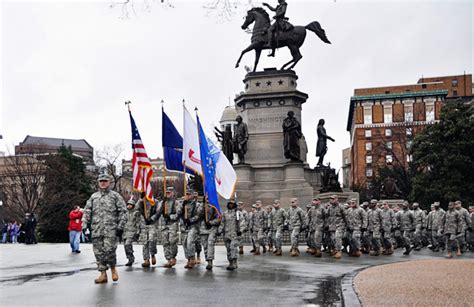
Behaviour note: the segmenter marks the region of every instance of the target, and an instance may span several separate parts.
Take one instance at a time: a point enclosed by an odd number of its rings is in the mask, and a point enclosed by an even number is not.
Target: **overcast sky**
[[[252,66],[254,54],[249,52],[243,59],[240,68],[233,69],[239,54],[250,42],[250,35],[241,30],[248,0],[235,10],[235,17],[223,22],[214,11],[208,11],[202,6],[211,1],[170,1],[174,7],[170,8],[155,1],[150,10],[142,9],[143,0],[136,0],[136,14],[125,20],[119,7],[110,8],[110,2],[80,1],[1,1],[1,78],[0,132],[4,139],[0,141],[0,151],[9,151],[28,135],[62,138],[85,139],[96,149],[121,143],[128,147],[131,141],[130,124],[124,101],[131,100],[133,114],[150,157],[161,156],[161,126],[160,101],[164,98],[166,111],[182,133],[182,115],[181,102],[184,98],[189,109],[199,107],[201,120],[208,130],[219,121],[223,109],[243,89],[244,65]],[[319,118],[326,118],[326,132],[337,140],[330,144],[326,161],[337,167],[341,165],[342,149],[349,146],[349,134],[346,130],[349,104],[354,88],[415,83],[422,75],[426,77],[473,73],[473,1],[304,1],[288,0],[287,16],[294,25],[305,25],[315,20],[320,21],[333,45],[326,45],[310,31],[301,50],[303,58],[294,69],[299,76],[298,89],[309,94],[309,99],[303,106],[303,130],[309,147],[308,162],[315,166],[316,125]],[[287,49],[279,49],[274,59],[263,54],[259,67],[279,67],[291,58]],[[126,158],[131,158],[131,150],[127,150]]]

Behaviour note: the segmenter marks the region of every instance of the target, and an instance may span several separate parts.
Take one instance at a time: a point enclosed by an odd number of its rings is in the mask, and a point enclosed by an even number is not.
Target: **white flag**
[[[231,164],[227,158],[221,150],[219,150],[220,152],[219,158],[216,165],[216,189],[219,194],[225,199],[229,199],[233,197],[235,187],[237,180],[237,176]]]
[[[200,149],[198,131],[197,125],[193,118],[184,105],[183,107],[183,122],[184,126],[183,145],[183,151],[182,160],[184,165],[188,168],[193,170],[198,174],[202,174],[201,162],[200,157]]]

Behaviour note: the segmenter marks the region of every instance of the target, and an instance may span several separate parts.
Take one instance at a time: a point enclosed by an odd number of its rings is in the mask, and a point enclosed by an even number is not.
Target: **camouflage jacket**
[[[326,214],[327,216],[327,227],[328,225],[330,231],[343,230],[345,230],[347,226],[347,219],[343,208],[339,203],[335,205],[331,204],[327,210]]]
[[[313,205],[309,210],[307,215],[307,219],[305,222],[306,226],[310,231],[321,230],[324,228],[324,223],[326,215],[325,214],[326,212],[324,208],[320,205],[315,206]]]
[[[261,229],[265,229],[267,228],[266,221],[266,215],[265,210],[264,210],[260,208],[255,211],[252,216],[252,225],[253,231],[257,231]]]
[[[124,236],[127,237],[132,237],[136,234],[140,232],[140,213],[136,208],[130,209],[127,208],[126,221],[124,228]]]
[[[386,233],[390,232],[397,227],[396,224],[397,226],[396,220],[395,213],[392,209],[388,208],[389,209],[383,209],[381,210],[382,222],[382,228]]]
[[[299,207],[294,208],[290,207],[288,211],[288,215],[289,223],[290,228],[300,227],[304,227],[305,216],[305,212]]]
[[[438,231],[438,229],[442,228],[442,224],[445,212],[443,209],[439,208],[438,210],[434,210],[429,213],[427,219],[427,229],[434,231]]]
[[[415,209],[417,210],[413,210],[414,222],[414,226],[416,229],[420,229],[423,227],[424,211],[419,208]]]
[[[246,225],[245,221],[240,214],[236,209],[227,209],[222,215],[221,222],[219,228],[219,233],[223,234],[224,239],[233,240],[238,239],[238,231],[243,233],[246,229]]]
[[[193,228],[199,228],[201,222],[204,217],[204,213],[202,204],[198,202],[193,199],[188,201],[186,200],[180,203],[179,210],[177,211],[181,212],[180,216],[182,220],[184,226],[186,230]]]
[[[156,213],[150,218],[154,221],[158,220],[161,216],[161,224],[163,230],[169,229],[171,230],[178,231],[179,220],[181,212],[181,207],[177,200],[173,199],[165,199],[160,202],[157,208]]]
[[[97,191],[89,198],[84,209],[82,220],[82,227],[87,228],[90,224],[90,229],[92,238],[105,237],[115,237],[117,229],[123,230],[126,222],[126,215],[127,211],[125,202],[120,194],[111,190]]]
[[[471,224],[471,217],[467,209],[463,208],[459,208],[461,209],[456,209],[460,215],[462,230],[460,231],[464,231],[467,230],[468,226],[469,228]]]
[[[209,234],[214,231],[217,231],[221,221],[220,216],[219,216],[216,208],[206,203],[206,204],[202,206],[203,208],[203,217],[201,221],[200,222],[200,234]]]
[[[284,209],[280,208],[272,211],[271,216],[271,227],[273,231],[281,230],[282,229],[284,225],[288,223],[288,217],[287,213]]]
[[[378,208],[372,208],[374,209],[369,209],[367,213],[368,221],[367,227],[368,231],[373,232],[377,232],[381,231],[383,222],[382,214],[382,210]]]
[[[452,210],[447,210],[443,218],[442,228],[442,232],[447,235],[456,234],[462,231],[462,225],[461,218],[459,212],[455,209]]]
[[[352,208],[347,211],[349,228],[352,230],[356,230],[367,229],[367,222],[368,224],[367,217],[367,212],[363,209],[359,207],[355,208]]]
[[[415,224],[415,219],[412,211],[411,211],[407,209],[403,210],[400,210],[397,214],[397,224],[401,231],[410,231],[414,230]]]

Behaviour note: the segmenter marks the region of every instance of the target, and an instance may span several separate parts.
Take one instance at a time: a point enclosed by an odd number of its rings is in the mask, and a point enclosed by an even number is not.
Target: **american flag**
[[[133,187],[134,191],[145,192],[147,200],[152,204],[154,204],[152,189],[150,182],[153,174],[151,163],[149,159],[142,141],[137,127],[130,111],[129,112],[131,122],[132,134],[132,144],[133,154],[132,158],[133,178]]]

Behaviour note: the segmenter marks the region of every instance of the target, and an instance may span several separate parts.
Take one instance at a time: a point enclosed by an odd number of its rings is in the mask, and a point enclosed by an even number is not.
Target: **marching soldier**
[[[408,202],[402,202],[402,208],[399,212],[397,223],[399,227],[402,240],[405,250],[404,255],[409,255],[412,249],[410,240],[412,231],[416,228],[415,219],[412,211],[409,210],[408,206]]]
[[[444,217],[445,212],[440,206],[440,202],[435,202],[433,205],[433,210],[428,215],[427,227],[431,234],[432,252],[439,252],[440,247],[444,246],[443,238],[442,233],[442,224]]]
[[[460,214],[458,210],[454,207],[456,206],[454,202],[449,202],[448,207],[448,211],[444,215],[442,227],[442,233],[446,236],[447,242],[447,252],[448,250],[447,258],[452,258],[452,252],[457,251],[457,256],[461,256],[460,250],[458,246],[457,237],[462,233],[463,227]]]
[[[286,211],[280,207],[280,200],[275,200],[273,205],[274,209],[271,215],[271,221],[272,237],[275,248],[274,254],[277,256],[282,256],[282,241],[281,239],[284,226],[287,225],[288,217]]]
[[[360,252],[361,246],[361,242],[362,232],[367,231],[367,214],[365,210],[360,207],[355,199],[351,199],[350,202],[351,210],[350,208],[348,212],[348,230],[351,235],[350,240],[350,256],[356,257],[360,257],[362,253]]]
[[[344,209],[339,203],[337,195],[332,195],[330,198],[330,205],[327,211],[327,217],[330,236],[332,243],[332,256],[336,259],[341,259],[342,238],[344,230],[347,228],[347,221]]]
[[[463,253],[466,251],[466,232],[468,228],[471,224],[471,219],[468,210],[462,207],[462,202],[458,200],[458,201],[455,202],[455,207],[459,214],[460,212],[460,216],[462,227],[461,233],[458,237],[459,247],[459,251]]]
[[[187,262],[184,268],[191,269],[195,266],[196,262],[196,242],[199,235],[199,231],[200,223],[203,217],[203,209],[202,205],[195,200],[191,189],[187,189],[186,194],[185,192],[184,200],[179,207],[178,211],[178,215],[181,217],[184,228],[184,232],[182,232],[182,244],[185,252],[185,256],[188,261]]]
[[[246,223],[247,225],[248,223],[249,215],[247,211],[244,209],[244,205],[243,202],[240,201],[236,204],[238,205],[238,209]],[[243,244],[244,242],[244,233],[239,239],[239,253],[240,255],[244,254]]]
[[[389,255],[393,254],[393,243],[392,245],[393,240],[392,233],[396,227],[396,220],[394,211],[391,209],[385,200],[383,203],[383,208],[381,212],[382,218],[382,242],[384,250],[383,253],[385,255]]]
[[[206,270],[212,270],[213,266],[213,262],[215,255],[215,244],[217,237],[218,228],[220,224],[220,217],[217,210],[214,206],[210,206],[206,201],[203,206],[204,208],[204,217],[201,221],[200,230],[201,242],[204,249],[204,252],[207,263]]]
[[[371,200],[369,205],[369,209],[367,213],[367,221],[368,219],[367,230],[371,240],[372,246],[372,250],[370,253],[371,256],[379,256],[381,248],[381,241],[382,217],[381,210],[377,206],[377,200]]]
[[[226,269],[231,271],[237,269],[238,248],[239,244],[238,237],[242,236],[242,231],[246,229],[245,221],[240,217],[240,212],[237,211],[235,202],[231,200],[227,205],[227,210],[223,213],[221,223],[219,227],[219,233],[223,235],[224,241],[226,247],[227,253],[227,258],[229,262],[229,265]]]
[[[125,266],[132,266],[135,260],[134,256],[133,245],[133,241],[138,241],[140,232],[140,212],[137,210],[135,210],[135,201],[131,198],[127,203],[127,214],[126,223],[124,227],[124,234],[123,236],[125,253],[128,260]]]
[[[268,246],[268,252],[271,253],[273,252],[273,247],[274,245],[272,235],[272,228],[271,218],[272,218],[271,214],[273,209],[272,205],[267,205],[265,208],[266,213],[265,228],[265,235]]]
[[[295,257],[300,255],[300,252],[298,248],[298,240],[300,232],[304,229],[304,212],[298,205],[298,199],[294,197],[291,201],[291,206],[288,212],[289,222],[289,228],[291,232],[291,257]]]
[[[316,257],[322,257],[321,247],[322,249],[324,226],[325,228],[325,221],[326,211],[322,205],[319,198],[314,198],[312,201],[312,207],[308,213],[308,220],[306,223],[309,230],[309,235],[312,239],[311,238],[311,242],[315,245],[310,247],[315,249],[313,250],[309,252]]]
[[[174,187],[167,187],[165,197],[160,205],[160,211],[153,219],[158,219],[161,214],[162,218],[162,241],[165,258],[168,262],[163,267],[170,268],[177,264],[176,263],[176,258],[178,251],[178,242],[179,238],[178,234],[179,226],[180,211],[180,207],[174,196]]]
[[[126,221],[126,215],[127,211],[125,203],[122,197],[117,192],[110,190],[111,177],[106,174],[101,174],[98,178],[99,191],[94,193],[88,200],[85,207],[82,222],[83,230],[89,228],[91,233],[93,250],[97,263],[100,276],[95,281],[95,283],[107,283],[107,277],[106,270],[110,267],[112,274],[112,280],[116,282],[119,278],[116,268],[116,250],[119,239],[122,235]]]
[[[150,218],[156,214],[156,206],[151,204],[146,198],[145,192],[142,192],[141,198],[137,203],[138,209],[140,213],[142,220],[142,227],[141,232],[144,239],[142,250],[144,262],[142,263],[142,267],[150,267],[150,256],[151,258],[151,265],[156,265],[157,241],[156,220],[153,220]]]
[[[260,245],[264,250],[261,252],[266,253],[265,239],[266,217],[265,210],[262,209],[262,205],[261,201],[257,201],[255,211],[252,216],[253,237],[255,241],[255,248],[254,255],[260,255]]]
[[[413,210],[413,214],[415,222],[414,243],[414,247],[415,251],[419,251],[421,249],[422,243],[422,233],[423,229],[424,211],[419,208],[419,204],[416,202],[412,204]]]

